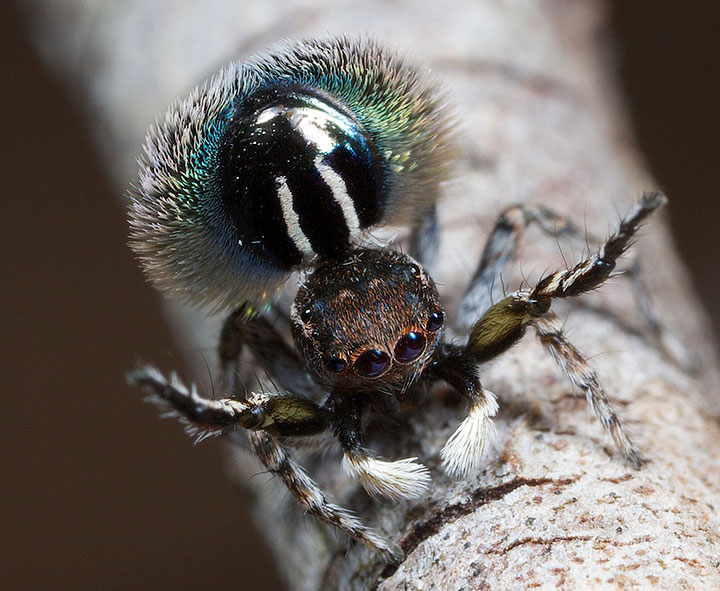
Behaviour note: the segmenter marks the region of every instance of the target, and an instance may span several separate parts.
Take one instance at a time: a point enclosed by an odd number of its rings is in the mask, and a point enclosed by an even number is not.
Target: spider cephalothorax
[[[219,349],[224,399],[208,399],[147,365],[131,373],[130,380],[150,392],[157,403],[179,416],[199,438],[243,427],[264,467],[281,479],[307,512],[345,532],[394,562],[402,556],[398,547],[331,502],[282,446],[296,438],[332,431],[343,453],[343,469],[372,495],[398,500],[420,497],[429,487],[431,472],[415,458],[384,460],[364,444],[363,413],[375,410],[375,402],[442,379],[467,400],[469,412],[439,453],[442,468],[451,476],[465,476],[479,470],[492,450],[496,396],[482,387],[477,367],[513,346],[531,328],[576,388],[580,389],[627,462],[637,469],[643,462],[642,454],[627,436],[595,373],[565,337],[551,307],[555,299],[579,296],[604,284],[644,219],[666,201],[660,193],[648,193],[597,251],[573,266],[543,276],[533,288],[512,292],[493,305],[483,301],[500,279],[526,225],[536,221],[546,232],[558,234],[560,217],[544,208],[512,206],[499,217],[462,304],[460,316],[471,314],[469,337],[461,344],[443,342],[446,318],[435,284],[422,265],[436,245],[435,203],[453,158],[453,123],[440,93],[400,59],[369,40],[308,40],[230,67],[172,107],[164,121],[150,131],[130,212],[131,244],[152,280],[167,293],[197,304],[233,309],[222,330]],[[302,278],[290,315],[296,350],[260,311],[278,306],[272,295],[297,270]],[[391,251],[358,248],[368,230],[388,223],[413,225],[412,256]],[[243,348],[247,348],[278,389],[248,394],[236,372]]]
[[[323,386],[337,390],[379,390],[401,392],[407,389],[420,375],[432,357],[442,336],[444,314],[434,282],[423,268],[409,256],[394,251],[362,249],[349,252],[343,259],[325,262],[312,272],[301,285],[292,308],[292,323],[295,340],[313,374]]]

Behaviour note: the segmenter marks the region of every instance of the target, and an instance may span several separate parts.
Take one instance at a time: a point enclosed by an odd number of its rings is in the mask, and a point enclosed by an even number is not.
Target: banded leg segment
[[[520,290],[510,295],[488,309],[472,328],[467,347],[467,352],[480,362],[488,361],[506,350],[519,340],[533,320],[540,317],[548,311],[554,298],[574,297],[595,289],[607,280],[616,265],[618,259],[630,246],[633,238],[643,220],[667,200],[661,193],[648,193],[621,222],[618,231],[610,237],[595,254],[568,269],[563,269],[544,276],[532,290]]]
[[[543,317],[535,319],[533,323],[540,341],[573,385],[584,392],[588,403],[604,429],[610,434],[615,444],[630,465],[638,470],[646,460],[643,455],[627,435],[595,372],[576,348],[568,342],[562,332],[562,327],[560,321],[554,313],[548,312]]]
[[[460,329],[469,330],[477,318],[492,306],[492,302],[502,299],[502,275],[509,262],[513,260],[526,228],[531,224],[536,224],[544,234],[557,238],[565,236],[591,244],[601,244],[602,240],[588,234],[587,230],[576,225],[569,219],[543,206],[513,205],[504,210],[498,219],[487,241],[480,263],[470,282],[459,308],[457,324]],[[646,287],[643,283],[638,263],[636,258],[624,273],[630,280],[640,314],[649,333],[662,353],[680,367],[689,372],[694,370],[689,354],[666,330],[654,309]],[[643,203],[657,201],[660,205],[666,201],[661,193],[647,193],[638,208],[648,213],[658,206],[648,206]],[[624,232],[634,234],[637,228],[626,227]],[[644,213],[634,220],[636,224],[641,223]],[[633,217],[632,212],[626,219]],[[623,234],[623,228],[618,234]]]
[[[430,474],[426,467],[414,457],[393,461],[381,459],[363,446],[362,435],[361,414],[362,406],[360,400],[344,396],[331,397],[330,405],[332,416],[333,430],[339,441],[344,453],[342,464],[343,470],[350,476],[359,480],[367,492],[374,497],[383,497],[397,501],[405,499],[417,498],[427,491],[430,480]]]
[[[250,439],[255,451],[263,465],[272,473],[278,476],[303,508],[316,518],[339,529],[351,537],[359,540],[373,550],[380,554],[387,563],[399,563],[404,556],[400,548],[390,542],[365,525],[349,511],[332,503],[327,496],[307,474],[303,469],[272,436],[264,432],[255,432],[250,434]]]
[[[225,399],[212,400],[199,396],[194,385],[189,389],[173,375],[168,381],[161,372],[149,365],[128,373],[128,383],[141,387],[150,394],[149,400],[166,410],[165,416],[175,416],[186,425],[186,431],[198,441],[210,436],[219,435],[235,425],[251,430],[263,430],[278,436],[288,437],[313,435],[326,430],[329,425],[329,415],[325,410],[307,399],[293,394],[277,393],[255,393],[245,400]]]
[[[186,424],[186,430],[199,441],[207,437],[220,434],[237,424],[249,430],[250,440],[262,464],[271,472],[280,478],[301,506],[315,517],[341,530],[381,554],[385,562],[394,563],[402,560],[403,554],[399,548],[366,526],[350,512],[330,502],[327,496],[277,441],[275,437],[288,437],[314,435],[328,428],[331,422],[328,411],[301,397],[290,394],[254,394],[245,400],[224,399],[212,400],[199,396],[194,385],[188,390],[174,375],[169,381],[156,369],[146,365],[128,374],[128,382],[149,391],[150,400],[166,410],[166,416],[175,416]]]
[[[577,264],[571,269],[562,270],[544,277],[530,293],[530,299],[574,297],[595,289],[605,282],[615,268],[617,260],[622,256],[631,245],[633,238],[643,221],[654,211],[665,204],[667,200],[663,194],[655,192],[646,194],[627,216],[622,220],[617,232],[611,235],[595,255]]]

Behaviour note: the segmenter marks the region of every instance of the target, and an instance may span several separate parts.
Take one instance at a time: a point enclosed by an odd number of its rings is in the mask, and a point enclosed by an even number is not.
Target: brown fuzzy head
[[[407,255],[389,250],[354,250],[341,260],[325,262],[309,275],[299,290],[292,308],[292,324],[294,338],[310,369],[321,384],[336,391],[362,392],[367,391],[402,392],[410,386],[431,360],[440,340],[443,328],[444,314],[434,282],[420,265]]]

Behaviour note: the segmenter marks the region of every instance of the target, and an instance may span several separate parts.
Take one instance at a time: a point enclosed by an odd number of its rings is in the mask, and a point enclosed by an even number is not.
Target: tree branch
[[[450,481],[439,468],[439,450],[463,412],[453,399],[439,392],[418,412],[400,417],[400,428],[372,430],[372,445],[388,457],[420,456],[433,472],[433,486],[426,499],[397,505],[372,501],[342,475],[336,455],[298,457],[338,502],[399,541],[408,558],[398,567],[386,567],[366,550],[303,518],[279,487],[272,495],[264,487],[257,497],[257,511],[274,545],[280,567],[292,589],[426,589],[655,587],[715,588],[719,586],[720,426],[707,412],[717,409],[718,377],[714,344],[660,217],[653,217],[636,245],[650,294],[671,334],[688,348],[700,373],[689,376],[645,338],[629,282],[619,278],[571,309],[559,307],[572,341],[588,356],[651,462],[638,472],[627,468],[607,445],[602,430],[535,340],[528,338],[482,370],[483,385],[500,396],[499,445],[495,459],[481,473],[465,481]],[[65,0],[44,5],[36,27],[49,59],[76,81],[100,123],[98,141],[122,190],[135,175],[135,159],[147,125],[174,99],[231,57],[247,55],[280,38],[368,30],[427,60],[457,98],[466,149],[440,209],[443,238],[436,276],[447,310],[454,311],[497,213],[511,202],[541,203],[585,225],[589,235],[603,236],[642,191],[654,186],[637,154],[608,61],[603,7],[596,1],[520,3],[511,0],[479,3],[457,1],[419,8],[407,2],[288,3],[282,14],[220,1],[208,4],[186,2],[124,3],[120,10],[100,2]],[[557,243],[531,231],[517,256],[522,263],[504,281],[509,291],[564,263]],[[183,345],[210,342],[218,324],[173,304],[172,310]],[[258,466],[245,449],[228,445],[236,475],[245,485]],[[583,247],[560,245],[569,261],[579,258]]]

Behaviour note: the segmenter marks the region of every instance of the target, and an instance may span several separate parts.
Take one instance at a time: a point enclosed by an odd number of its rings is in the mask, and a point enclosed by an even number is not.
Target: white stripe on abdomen
[[[279,184],[278,193],[284,220],[287,228],[288,235],[302,254],[305,259],[311,258],[315,253],[307,237],[302,230],[300,224],[298,215],[293,206],[293,195],[287,184],[286,177],[278,177]]]
[[[355,209],[355,205],[353,200],[348,193],[344,178],[328,165],[321,162],[324,156],[320,155],[315,160],[315,165],[322,178],[331,190],[333,197],[340,207],[343,213],[349,233],[349,239],[352,244],[360,232],[360,223]]]

